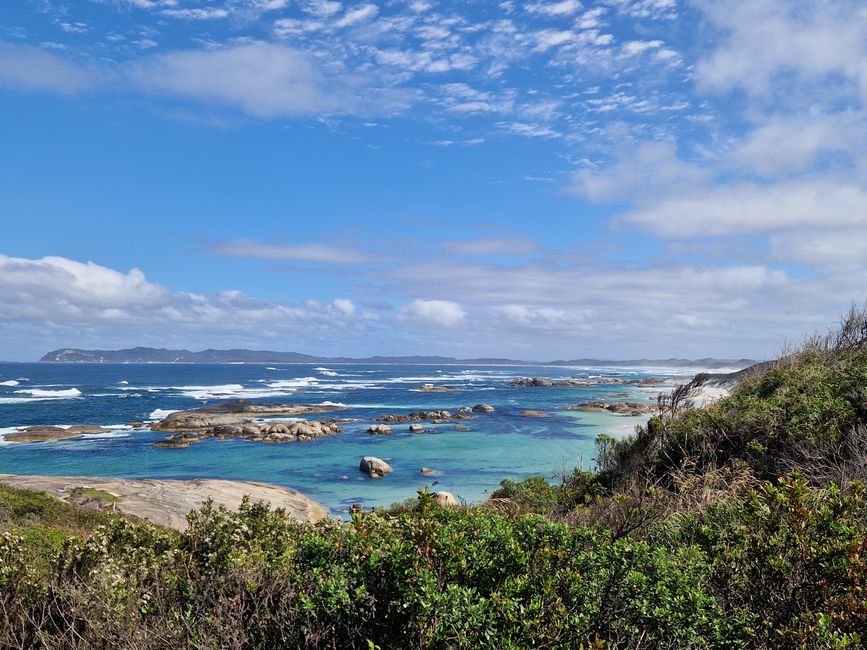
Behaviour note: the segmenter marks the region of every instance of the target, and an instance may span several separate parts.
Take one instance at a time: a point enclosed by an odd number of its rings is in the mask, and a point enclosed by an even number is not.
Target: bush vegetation
[[[487,504],[442,509],[425,489],[415,501],[387,510],[354,514],[350,522],[293,523],[280,511],[246,501],[238,513],[206,506],[189,514],[189,529],[183,533],[67,505],[45,495],[0,487],[0,647],[32,648],[861,648],[867,641],[867,314],[854,309],[831,334],[813,337],[778,360],[746,374],[730,396],[705,408],[692,408],[691,397],[704,377],[660,399],[658,415],[628,439],[599,438],[596,471],[576,470],[554,485],[540,477],[504,482]]]

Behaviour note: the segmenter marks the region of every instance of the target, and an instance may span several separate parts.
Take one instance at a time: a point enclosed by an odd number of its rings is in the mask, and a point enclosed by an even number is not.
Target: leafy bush
[[[864,485],[853,483],[845,493],[835,486],[825,490],[812,489],[798,476],[773,484],[766,483],[748,497],[717,504],[697,515],[680,515],[673,517],[654,531],[651,541],[671,548],[698,547],[706,557],[708,587],[721,605],[755,631],[754,643],[763,647],[862,647],[867,638],[867,603],[865,591],[867,584],[867,504]]]
[[[442,509],[423,494],[415,511],[399,513],[378,512],[357,516],[350,525],[328,522],[312,526],[293,523],[264,506],[246,503],[237,514],[208,506],[190,516],[190,530],[178,536],[150,526],[119,520],[97,529],[87,541],[70,544],[44,583],[48,595],[10,589],[21,571],[0,572],[0,589],[13,597],[3,611],[18,611],[18,625],[6,625],[8,645],[39,637],[46,647],[88,647],[106,642],[131,648],[146,641],[151,646],[298,648],[307,647],[364,647],[368,641],[382,647],[419,648],[478,647],[523,648],[545,643],[568,648],[600,642],[611,647],[735,647],[743,632],[733,627],[703,584],[701,557],[689,551],[670,550],[627,539],[613,541],[605,531],[570,527],[535,516],[508,518],[489,510]]]

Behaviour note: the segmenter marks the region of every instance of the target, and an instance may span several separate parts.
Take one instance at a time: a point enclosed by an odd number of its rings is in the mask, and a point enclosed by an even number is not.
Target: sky
[[[428,0],[9,0],[0,10],[0,360],[31,360],[57,347],[254,348],[328,355],[419,354],[530,359],[676,357],[770,358],[806,333],[826,328],[867,291],[867,4],[842,0],[622,0],[445,1]]]

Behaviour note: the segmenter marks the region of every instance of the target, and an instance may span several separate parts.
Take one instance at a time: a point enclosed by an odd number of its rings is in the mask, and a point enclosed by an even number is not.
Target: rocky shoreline
[[[634,401],[618,402],[594,401],[589,401],[574,405],[568,405],[564,407],[566,410],[584,412],[609,413],[628,416],[639,416],[656,414],[658,410],[658,405],[654,402],[638,402]]]
[[[31,476],[0,474],[0,483],[13,488],[46,492],[64,501],[97,509],[114,510],[178,530],[184,530],[187,526],[186,515],[209,499],[216,505],[236,510],[246,495],[254,501],[266,501],[273,507],[284,509],[289,517],[300,522],[316,522],[328,516],[326,510],[319,504],[296,490],[259,482],[206,479],[172,480],[75,477]]]
[[[655,386],[663,385],[671,379],[656,377],[651,377],[640,379],[627,379],[612,377],[553,379],[546,377],[526,377],[512,380],[508,385],[512,387],[583,387],[615,384],[622,385]]]

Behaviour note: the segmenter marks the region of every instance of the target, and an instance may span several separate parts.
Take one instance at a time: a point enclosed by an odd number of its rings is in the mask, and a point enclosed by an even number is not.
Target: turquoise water
[[[0,473],[160,478],[219,478],[263,481],[296,488],[342,516],[355,501],[367,506],[388,505],[414,496],[417,489],[426,485],[450,491],[469,503],[482,500],[505,478],[521,478],[538,473],[553,477],[578,465],[592,466],[595,436],[602,431],[627,432],[643,419],[563,410],[564,405],[626,392],[630,399],[654,399],[657,391],[609,383],[579,388],[509,388],[508,381],[521,376],[638,378],[682,374],[675,370],[476,366],[421,366],[199,365],[92,365],[0,364],[0,435],[21,426],[94,424],[111,427],[113,433],[67,441],[21,444],[0,442]],[[152,445],[168,435],[126,425],[130,422],[159,420],[167,411],[194,408],[238,397],[262,403],[318,404],[326,401],[346,405],[333,415],[351,420],[340,434],[310,442],[277,445],[238,441],[205,440],[186,449],[154,449]],[[364,432],[374,418],[383,414],[470,406],[482,402],[493,404],[497,411],[460,422],[471,431],[456,431],[453,424],[430,425],[431,432],[413,435],[404,424],[393,425],[390,436],[370,436]],[[370,479],[358,472],[359,459],[366,454],[386,459],[396,470],[384,479]],[[417,392],[422,384],[453,386],[454,392]],[[522,409],[538,409],[548,414],[542,418],[520,416]],[[421,477],[421,466],[437,469],[438,476]]]

